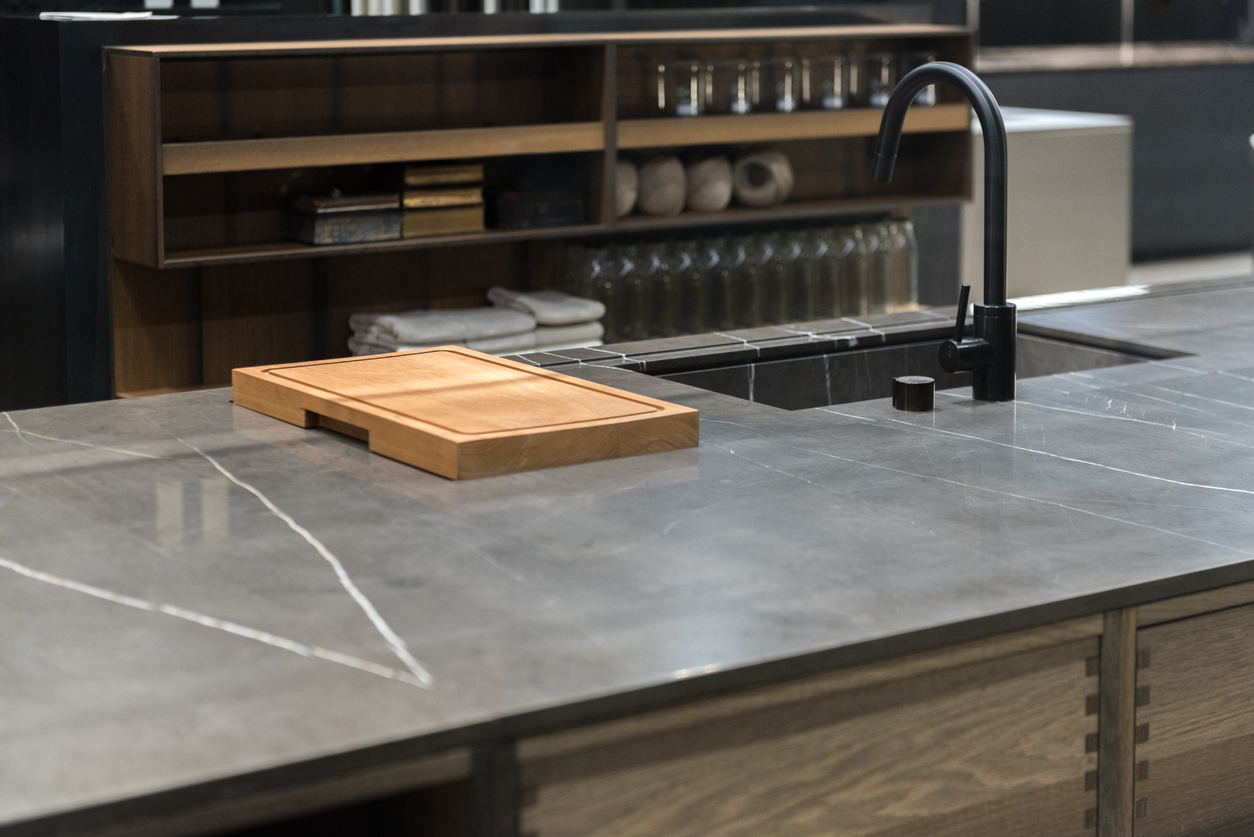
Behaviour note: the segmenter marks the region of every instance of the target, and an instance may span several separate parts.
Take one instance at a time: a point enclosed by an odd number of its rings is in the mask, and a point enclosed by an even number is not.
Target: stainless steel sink
[[[761,362],[733,364],[662,374],[665,379],[783,409],[795,410],[890,397],[893,377],[904,375],[924,375],[936,378],[938,390],[970,386],[971,373],[950,374],[941,370],[937,356],[941,340],[924,341]],[[1017,378],[1022,379],[1148,361],[1165,355],[1146,346],[1143,354],[1132,347],[1111,348],[1087,345],[1021,332],[1018,337]]]

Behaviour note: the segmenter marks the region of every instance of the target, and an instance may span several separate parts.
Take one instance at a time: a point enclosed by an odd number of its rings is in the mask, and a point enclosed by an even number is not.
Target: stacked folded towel
[[[494,287],[488,295],[495,307],[439,310],[418,310],[392,314],[361,313],[352,315],[350,325],[354,332],[347,345],[355,356],[459,344],[483,352],[501,355],[601,345],[604,330],[599,320],[606,311],[601,303],[555,292],[522,293]]]

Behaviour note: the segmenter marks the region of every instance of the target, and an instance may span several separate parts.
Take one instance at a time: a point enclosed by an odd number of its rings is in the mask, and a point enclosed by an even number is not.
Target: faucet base
[[[1014,304],[994,305],[975,303],[974,308],[974,337],[986,340],[993,348],[993,358],[991,364],[974,371],[973,386],[973,397],[977,400],[996,402],[1014,400],[1016,392],[1016,371],[1017,316]]]

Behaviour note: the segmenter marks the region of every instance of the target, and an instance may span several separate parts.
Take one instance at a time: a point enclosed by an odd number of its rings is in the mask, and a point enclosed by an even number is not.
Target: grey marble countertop
[[[467,482],[448,481],[371,454],[359,442],[320,430],[303,430],[231,405],[228,389],[2,414],[0,426],[0,831],[44,833],[55,827],[123,817],[145,805],[170,807],[208,786],[227,794],[235,777],[303,775],[539,731],[697,695],[1097,612],[1254,577],[1254,285],[1026,314],[1037,325],[1184,351],[1192,356],[1022,381],[1017,403],[981,404],[959,391],[941,394],[933,414],[898,414],[883,400],[787,413],[619,369],[584,367],[564,371],[701,408],[699,449]]]

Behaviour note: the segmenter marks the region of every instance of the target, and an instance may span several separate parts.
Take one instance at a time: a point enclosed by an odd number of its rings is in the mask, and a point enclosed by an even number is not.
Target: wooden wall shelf
[[[956,26],[870,26],[243,43],[126,46],[105,48],[106,163],[112,234],[113,391],[130,393],[182,389],[228,382],[231,368],[341,356],[352,312],[479,305],[488,286],[541,284],[562,267],[560,250],[538,242],[831,218],[964,199],[970,192],[969,108],[957,92],[942,87],[940,104],[911,108],[894,183],[872,184],[867,174],[869,139],[879,132],[880,109],[655,119],[647,71],[660,60],[919,52],[971,66],[972,33]],[[497,189],[549,189],[565,176],[584,187],[584,221],[562,226],[320,246],[283,240],[283,217],[294,199],[340,189],[348,194],[399,191],[403,164],[446,160],[484,163],[488,205]],[[767,209],[734,208],[718,213],[615,217],[616,162],[665,147],[732,155],[760,143],[787,153],[797,177],[790,203]]]
[[[618,148],[628,149],[849,137],[878,135],[883,109],[873,108],[856,108],[831,112],[800,112],[788,114],[760,114],[707,116],[686,118],[624,120],[618,123]],[[931,107],[914,107],[908,113],[904,126],[905,133],[964,131],[970,127],[970,108],[965,104],[942,104]]]
[[[598,151],[604,149],[604,127],[600,122],[580,123],[293,137],[177,143],[162,144],[163,175],[175,175],[377,163],[393,163],[553,153]]]
[[[263,261],[391,252],[450,246],[492,244],[552,238],[566,238],[586,236],[607,232],[608,226],[597,224],[514,230],[489,230],[479,233],[421,237],[363,243],[315,246],[293,241],[288,241],[172,251],[166,254],[164,267],[186,267],[244,263]]]

